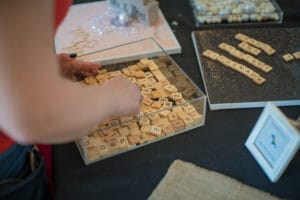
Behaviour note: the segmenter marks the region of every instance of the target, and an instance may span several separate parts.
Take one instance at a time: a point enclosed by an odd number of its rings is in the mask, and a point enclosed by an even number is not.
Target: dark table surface
[[[298,152],[279,181],[275,183],[271,183],[244,145],[246,141],[263,108],[240,109],[211,111],[207,108],[206,122],[204,126],[182,134],[143,147],[99,162],[89,166],[85,165],[77,148],[74,143],[54,146],[54,169],[55,199],[146,199],[151,193],[165,174],[171,163],[176,159],[180,159],[191,162],[199,166],[225,174],[246,184],[286,199],[300,199],[300,153]],[[160,0],[160,6],[169,24],[174,21],[178,22],[177,26],[171,26],[182,48],[182,54],[173,57],[177,62],[204,92],[205,91],[191,38],[191,30],[229,28],[224,26],[208,26],[200,28],[195,27],[191,9],[187,1]],[[300,26],[300,0],[277,0],[284,13],[283,24],[270,26]],[[280,108],[288,117],[295,119],[300,113],[300,105]],[[84,3],[89,1],[78,0],[73,3]]]

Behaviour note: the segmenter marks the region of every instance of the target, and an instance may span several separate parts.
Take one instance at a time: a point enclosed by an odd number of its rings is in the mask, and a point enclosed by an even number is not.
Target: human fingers
[[[91,62],[81,60],[77,60],[76,59],[72,60],[71,64],[72,68],[78,72],[78,73],[82,73],[83,75],[87,74],[96,75],[98,70],[101,66],[99,63]]]

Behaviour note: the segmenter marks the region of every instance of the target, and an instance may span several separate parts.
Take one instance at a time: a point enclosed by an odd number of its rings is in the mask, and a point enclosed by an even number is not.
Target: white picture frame
[[[251,153],[271,181],[272,182],[276,182],[281,176],[294,156],[298,150],[300,145],[300,135],[299,131],[296,127],[292,125],[289,119],[272,103],[268,102],[250,134],[245,144],[245,145]]]

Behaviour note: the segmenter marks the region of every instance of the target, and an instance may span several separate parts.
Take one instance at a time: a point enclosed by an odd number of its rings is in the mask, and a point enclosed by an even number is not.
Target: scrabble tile
[[[167,102],[169,102],[169,99],[168,98],[164,98],[162,97],[157,100],[162,103]]]
[[[150,106],[154,101],[149,98],[147,98],[143,100],[143,104],[148,105],[146,106]]]
[[[175,120],[171,122],[172,126],[175,130],[176,132],[184,130],[185,126],[185,124],[182,119],[179,119]]]
[[[237,33],[234,37],[239,40],[242,41],[247,41],[248,40],[248,36],[245,35],[241,33]]]
[[[163,102],[162,107],[163,108],[171,108],[173,106],[173,102],[167,101],[168,102]]]
[[[261,53],[261,50],[257,48],[252,46],[249,44],[245,42],[240,42],[242,43],[239,43],[238,47],[245,51],[246,52],[251,54],[257,56]]]
[[[175,131],[171,124],[172,123],[167,123],[169,124],[165,124],[162,129],[165,134],[168,135],[166,134],[171,134],[175,133]]]
[[[120,127],[120,123],[119,120],[112,120],[109,122],[109,126],[115,128],[119,128]]]
[[[203,119],[201,114],[200,114],[196,111],[192,112],[188,114],[193,118],[194,122],[194,125],[201,124]]]
[[[98,70],[98,75],[102,74],[106,74],[107,73],[107,69],[100,69],[102,70]]]
[[[162,74],[160,70],[156,70],[152,71],[152,72],[155,78],[159,81],[166,79],[166,77]]]
[[[149,71],[148,71],[144,73],[146,79],[147,78],[148,79],[153,77],[154,75]]]
[[[225,43],[221,43],[218,45],[218,49],[219,48],[223,50],[227,50],[227,44]]]
[[[176,113],[180,113],[183,112],[182,106],[177,106],[173,108],[172,107],[172,111],[176,114]]]
[[[151,63],[150,63],[148,67],[149,67],[149,70],[153,72],[154,71],[159,69],[159,67],[153,62]]]
[[[148,66],[150,62],[149,63],[150,60],[146,58],[141,59],[138,61],[141,61],[139,62],[146,66]]]
[[[130,129],[133,128],[138,127],[138,124],[136,122],[132,122],[128,124],[127,123],[127,127]]]
[[[267,73],[271,72],[273,68],[269,65],[265,64],[264,65],[262,70]]]
[[[171,84],[170,83],[168,79],[164,79],[159,81],[163,88],[165,85]],[[166,77],[165,74],[164,76]]]
[[[253,80],[253,82],[257,84],[258,85],[262,85],[266,80],[262,77],[255,77]]]
[[[167,91],[171,93],[177,92],[178,90],[174,85],[168,84],[169,85],[165,85],[163,88]]]
[[[118,140],[114,139],[114,140],[108,142],[107,145],[110,152],[113,152],[117,151],[121,148],[119,144]]]
[[[162,110],[164,111],[160,111],[158,114],[162,117],[168,117],[168,116],[170,112],[170,110]]]
[[[86,84],[90,85],[94,85],[98,83],[97,79],[96,78],[92,76],[89,76],[84,79]]]
[[[126,136],[122,136],[116,139],[118,144],[121,149],[125,149],[129,147],[130,145]]]
[[[161,91],[161,98],[167,98],[171,95],[169,93],[165,91]]]
[[[105,136],[110,135],[108,134],[113,134],[114,132],[114,130],[109,128],[104,129],[102,131],[102,135]]]
[[[129,129],[127,128],[129,127],[122,127],[118,129],[119,134],[122,136],[128,136],[130,133]]]
[[[132,77],[136,74],[133,72],[129,71],[129,69],[127,68],[123,68],[122,71],[127,77]]]
[[[181,93],[177,92],[173,93],[172,94],[172,98],[174,101],[179,100],[183,98]]]
[[[188,128],[192,128],[194,124],[194,121],[192,117],[188,115],[186,115],[181,118],[185,124],[185,128],[187,129]]]
[[[79,140],[79,141],[81,145],[85,148],[92,147],[95,145],[90,141],[89,136],[85,136],[83,137]]]
[[[130,145],[135,145],[139,143],[139,139],[138,139],[137,135],[130,135],[128,136],[127,137],[128,141]]]
[[[137,81],[135,77],[128,77],[129,80],[134,83],[137,83]]]
[[[207,50],[203,52],[202,55],[213,60],[216,60],[219,56],[219,54],[211,50]]]
[[[123,73],[119,70],[118,70],[116,71],[115,71],[111,73],[111,77],[115,77],[123,75],[121,74]]]
[[[183,99],[179,99],[175,100],[175,104],[178,105],[182,104],[186,102],[186,100],[182,98]]]
[[[105,142],[103,138],[98,136],[97,138],[90,139],[90,141],[93,147],[94,146],[99,146],[97,145],[101,144]]]
[[[286,53],[288,54],[285,54],[281,57],[287,62],[288,62],[292,60],[294,60],[293,54],[292,56],[290,53]]]
[[[122,125],[126,125],[127,124],[132,120],[135,118],[131,116],[122,116],[121,118],[120,116],[120,121]]]
[[[131,135],[136,135],[140,134],[140,129],[137,127],[132,127],[134,128],[130,128],[129,131]]]
[[[300,51],[296,52],[293,53],[294,58],[298,60],[299,58],[300,60]]]
[[[196,110],[191,104],[187,103],[186,103],[182,105],[183,110],[188,113],[190,113],[196,111]]]
[[[154,120],[160,117],[159,116],[157,113],[153,113],[149,115],[148,116],[150,120]]]
[[[147,134],[141,133],[142,134],[138,135],[139,143],[140,144],[146,143],[148,140]]]
[[[151,129],[151,126],[149,125],[142,125],[141,128],[141,132],[144,133],[150,133]]]
[[[102,143],[98,145],[99,153],[101,156],[107,155],[110,154],[110,151],[107,144],[106,143]]]
[[[120,136],[118,132],[116,131],[114,131],[104,136],[103,138],[105,142],[109,142]]]
[[[162,102],[156,101],[154,101],[151,105],[151,107],[158,109],[162,106]]]
[[[139,125],[141,126],[150,125],[150,119],[147,117],[141,117],[139,121]]]
[[[151,134],[145,134],[147,142],[148,141],[152,141],[156,139],[157,139],[157,137]]]
[[[129,144],[133,145],[136,144],[142,144],[146,142],[147,142],[147,136],[144,134],[140,134],[138,135],[132,135],[127,137],[127,138],[129,142]]]
[[[276,50],[272,48],[264,48],[263,51],[269,55],[272,55],[276,53]]]
[[[128,65],[128,70],[134,73],[136,71],[140,69],[137,65],[130,65],[129,67]]]
[[[162,132],[162,128],[157,126],[151,126],[150,133],[151,134],[152,134],[158,137],[161,136]]]
[[[136,71],[134,76],[137,78],[145,78],[145,73],[142,71]]]
[[[103,80],[107,80],[107,75],[105,74],[99,74],[95,77],[98,81],[98,83],[100,79],[100,81]]]
[[[161,118],[159,117],[153,120],[151,120],[151,125],[159,126],[163,125],[161,124],[163,123]]]
[[[235,38],[241,41],[249,43],[249,44],[254,46],[255,47],[262,49],[263,51],[269,55],[274,55],[272,54],[276,53],[276,50],[274,49],[269,45],[263,42],[257,40],[253,38],[247,36],[243,34],[237,34],[239,35],[235,35]]]
[[[177,115],[173,112],[170,112],[168,115],[169,122],[170,121],[174,121],[178,119]]]
[[[148,95],[152,93],[152,89],[150,88],[142,88],[141,93],[145,95]]]
[[[142,114],[148,114],[152,113],[153,109],[150,107],[149,107],[142,105]]]
[[[87,149],[87,155],[86,155],[89,160],[95,160],[99,158],[100,157],[100,153],[99,148],[95,147],[90,147],[88,148]]]
[[[161,97],[161,92],[157,91],[153,91],[152,90],[151,95],[154,96],[152,97],[157,99]]]

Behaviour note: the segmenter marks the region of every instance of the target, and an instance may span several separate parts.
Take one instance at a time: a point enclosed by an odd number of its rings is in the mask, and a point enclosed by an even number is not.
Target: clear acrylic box
[[[213,0],[209,1],[205,0],[190,0],[190,4],[193,10],[194,16],[196,22],[196,26],[206,25],[213,24],[232,24],[230,25],[239,24],[268,23],[282,23],[283,17],[283,12],[275,0],[244,0],[246,1],[238,0]]]
[[[125,76],[140,86],[144,98],[141,107],[141,113],[137,116],[125,116],[118,119],[112,119],[105,123],[99,125],[92,130],[90,130],[88,135],[76,140],[77,145],[85,163],[87,165],[143,146],[190,130],[205,125],[206,97],[199,88],[164,50],[160,46],[153,38],[149,38],[142,40],[130,43],[105,50],[97,51],[97,56],[103,65],[96,77],[87,77],[79,84],[90,85],[100,84],[107,80],[120,75]],[[134,54],[129,55],[130,50],[135,48],[142,48],[139,55]],[[122,52],[124,48],[127,49],[126,56],[117,53],[119,48]],[[92,60],[96,59],[92,53],[83,57],[87,60],[87,56],[93,55]],[[113,57],[118,55],[120,57]]]

